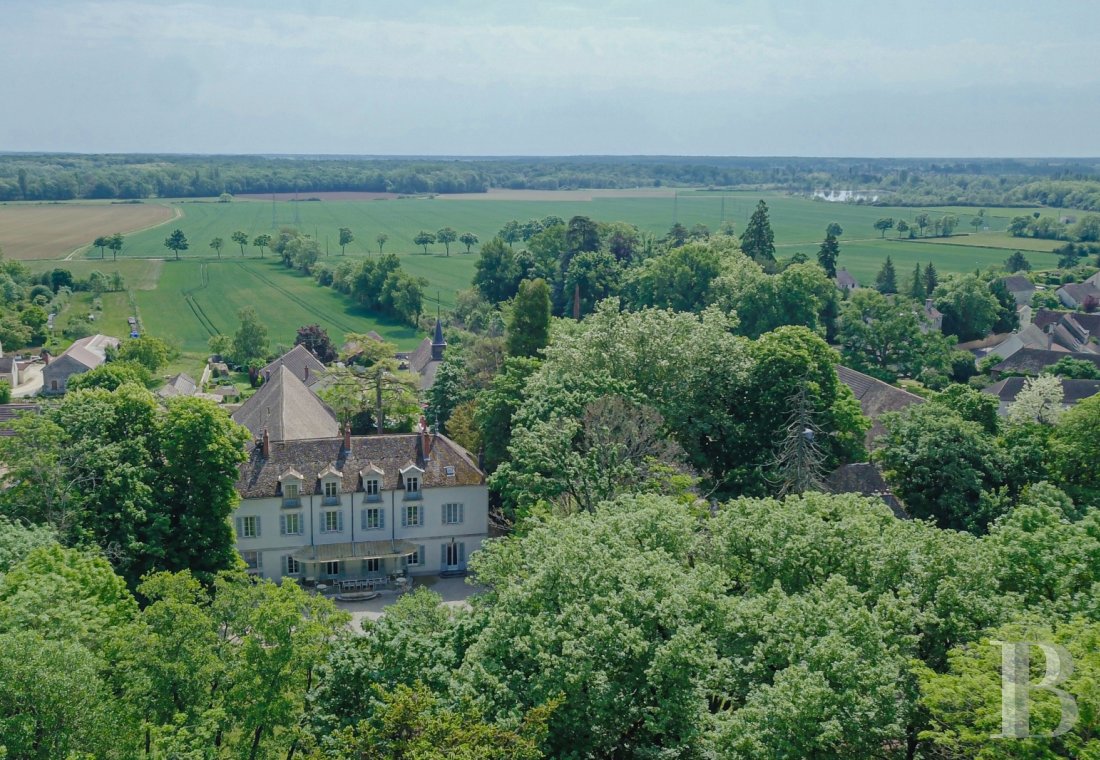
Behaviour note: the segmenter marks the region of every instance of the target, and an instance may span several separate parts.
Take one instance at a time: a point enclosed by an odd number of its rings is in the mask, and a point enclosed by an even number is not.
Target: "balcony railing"
[[[422,500],[422,492],[418,490],[416,491],[405,491],[403,498],[405,501],[416,500]]]
[[[282,502],[282,507],[287,508],[296,508],[301,506],[301,499],[298,497],[283,497]]]
[[[322,496],[322,506],[336,506],[341,504],[341,497],[338,495],[331,496]]]

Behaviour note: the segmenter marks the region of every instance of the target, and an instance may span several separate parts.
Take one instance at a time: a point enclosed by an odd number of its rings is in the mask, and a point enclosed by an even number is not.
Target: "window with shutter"
[[[257,516],[247,516],[237,518],[237,535],[239,539],[248,539],[260,537],[260,518]]]

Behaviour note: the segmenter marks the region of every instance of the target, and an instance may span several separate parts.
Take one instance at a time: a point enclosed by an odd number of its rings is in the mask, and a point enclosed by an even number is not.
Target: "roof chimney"
[[[343,447],[346,454],[350,455],[351,451],[351,429],[350,422],[344,425]]]
[[[265,426],[262,433],[262,452],[265,459],[270,457],[270,439],[268,430]]]
[[[303,382],[307,383],[308,384],[310,372],[309,366],[305,366],[304,369],[304,373]]]
[[[429,461],[431,454],[431,445],[432,443],[425,417],[421,416],[418,425],[419,432],[421,439],[421,443],[424,461]]]

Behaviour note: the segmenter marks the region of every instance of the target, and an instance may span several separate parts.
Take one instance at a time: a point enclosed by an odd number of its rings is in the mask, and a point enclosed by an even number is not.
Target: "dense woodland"
[[[473,283],[446,317],[448,350],[427,400],[427,415],[438,428],[483,457],[497,519],[507,532],[471,559],[471,575],[485,590],[459,610],[424,589],[408,595],[358,632],[331,602],[292,583],[255,582],[243,574],[228,519],[237,501],[233,486],[247,435],[211,403],[196,399],[160,401],[119,367],[158,364],[163,347],[139,338],[41,414],[22,418],[0,445],[10,485],[0,493],[0,745],[9,758],[600,758],[1087,758],[1100,754],[1100,473],[1100,395],[1063,412],[1056,377],[1031,380],[1003,419],[995,397],[977,391],[990,379],[956,340],[1014,326],[1015,304],[995,279],[1030,266],[1021,253],[1000,269],[941,278],[930,265],[899,273],[886,261],[874,287],[843,295],[830,277],[844,263],[844,230],[830,224],[816,260],[778,259],[763,201],[742,233],[674,228],[662,239],[645,239],[629,226],[577,217],[516,221],[482,246]],[[1000,741],[1001,652],[990,640],[1058,642],[1072,654],[1075,673],[1062,685],[1080,707],[1077,722],[1060,736]],[[870,454],[914,519],[899,519],[880,499],[829,493],[824,480],[837,464],[867,461],[867,418],[834,367],[840,361],[887,380],[909,379],[928,402],[885,416],[883,445]],[[305,242],[287,238],[277,256],[359,299],[378,298],[399,276],[383,255],[338,271],[315,267]],[[270,352],[266,328],[245,309],[238,332],[216,348],[253,366]],[[359,377],[397,377],[391,348],[362,336],[342,336],[370,349],[355,357]],[[1032,730],[1050,732],[1060,721],[1060,703],[1052,693],[1032,694]],[[362,387],[328,397],[343,420],[366,412],[374,397]],[[386,424],[423,413],[406,388],[386,398]],[[339,344],[315,326],[302,326],[297,339],[331,361]],[[1074,254],[1054,277],[1079,277],[1096,270]],[[924,307],[928,298],[943,314],[943,330],[935,330]],[[1050,370],[1075,376],[1090,368],[1068,364]]]
[[[489,188],[530,189],[626,188],[659,186],[776,189],[805,194],[843,190],[859,191],[890,205],[1033,205],[1100,210],[1100,164],[1094,159],[869,159],[706,157],[628,157],[492,158],[305,156],[251,156],[0,154],[0,201],[94,199],[135,200],[154,197],[204,197],[244,193],[351,191],[409,194],[485,192]]]

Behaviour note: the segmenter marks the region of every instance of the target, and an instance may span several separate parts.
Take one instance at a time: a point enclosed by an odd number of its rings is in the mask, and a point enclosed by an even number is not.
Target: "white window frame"
[[[337,561],[330,561],[324,562],[321,566],[323,576],[331,578],[331,577],[338,576],[340,571],[340,561],[336,560]]]
[[[330,480],[323,483],[323,495],[330,498],[339,496],[339,484],[335,481]]]
[[[338,533],[343,532],[343,509],[336,509],[332,510],[322,510],[322,520],[321,533]],[[330,520],[334,517],[335,527],[330,527]]]
[[[369,558],[365,560],[365,572],[370,573],[382,573],[382,560],[379,558]]]
[[[244,550],[239,553],[246,564],[248,573],[258,573],[262,571],[262,552],[258,550]],[[249,563],[248,555],[253,555],[255,559],[254,563]]]
[[[420,479],[418,475],[409,475],[405,477],[405,488],[406,494],[420,494]]]
[[[365,494],[368,499],[375,499],[380,497],[380,481],[376,478],[370,478],[364,481],[364,490]]]
[[[423,516],[423,508],[420,503],[403,505],[402,510],[402,527],[411,528],[422,527],[424,523]]]
[[[384,528],[384,510],[380,507],[368,507],[363,509],[362,513],[361,526],[363,530],[367,531],[380,530]],[[373,514],[374,520],[370,519]]]
[[[302,488],[300,483],[296,480],[289,480],[282,484],[282,501],[284,507],[297,507],[301,505]]]
[[[260,534],[260,517],[253,515],[249,516],[244,516],[240,517],[240,533],[239,538],[246,539],[252,539],[259,538]]]
[[[286,575],[297,576],[302,574],[302,563],[298,561],[291,555],[286,555],[285,557]]]
[[[280,535],[303,535],[304,529],[303,514],[300,512],[289,512],[280,516]],[[293,531],[291,524],[292,520],[295,523]]]
[[[464,523],[464,503],[444,503],[442,506],[442,521],[444,525],[456,525]]]
[[[405,560],[406,567],[418,567],[424,564],[424,545],[418,545],[416,551],[409,555],[406,555]]]

